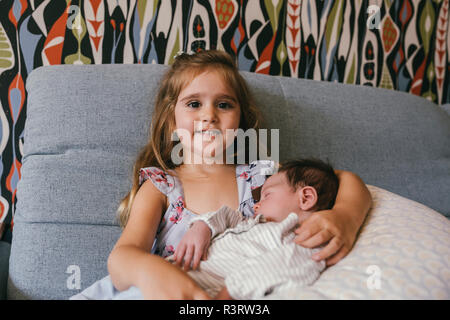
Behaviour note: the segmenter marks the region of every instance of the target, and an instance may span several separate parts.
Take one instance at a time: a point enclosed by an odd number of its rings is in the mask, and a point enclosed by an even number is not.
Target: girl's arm
[[[314,248],[325,244],[327,245],[312,258],[318,261],[326,259],[327,266],[334,265],[349,253],[355,242],[359,231],[370,208],[372,199],[369,191],[362,180],[356,175],[347,171],[335,170],[339,180],[339,187],[334,207],[330,210],[319,211],[314,213],[295,231],[298,235],[295,240],[298,244],[308,248]]]
[[[128,222],[108,259],[108,270],[113,284],[120,292],[132,286],[138,287],[145,299],[209,299],[208,295],[196,285],[194,281],[183,271],[156,255],[150,253],[164,207],[165,201],[164,195],[148,180],[140,188],[135,197]]]

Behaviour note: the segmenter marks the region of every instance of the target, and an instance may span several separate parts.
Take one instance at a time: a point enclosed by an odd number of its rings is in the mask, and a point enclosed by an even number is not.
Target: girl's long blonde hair
[[[117,210],[119,223],[124,228],[128,220],[133,202],[139,188],[139,172],[141,168],[153,166],[158,167],[165,171],[178,167],[171,160],[171,151],[178,141],[172,141],[172,134],[176,128],[175,123],[174,110],[181,90],[198,75],[209,69],[213,69],[221,74],[224,80],[234,92],[238,100],[241,110],[241,115],[239,128],[246,130],[252,128],[258,130],[262,120],[260,112],[255,106],[249,90],[232,57],[225,52],[216,50],[208,50],[190,55],[184,53],[176,57],[175,61],[163,77],[156,97],[154,110],[152,116],[149,139],[147,143],[140,151],[133,167],[132,187],[128,194],[123,198]]]

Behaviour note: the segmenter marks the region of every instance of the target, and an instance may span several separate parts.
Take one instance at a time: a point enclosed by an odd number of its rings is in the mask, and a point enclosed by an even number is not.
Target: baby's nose
[[[259,209],[260,205],[259,203],[255,203],[253,207],[255,212]]]

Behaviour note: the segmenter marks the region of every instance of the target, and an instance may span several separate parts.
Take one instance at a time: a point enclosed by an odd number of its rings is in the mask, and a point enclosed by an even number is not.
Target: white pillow
[[[362,227],[361,232],[351,252],[337,264],[325,270],[320,277],[312,286],[305,288],[292,288],[267,297],[269,299],[450,299],[450,220],[437,212],[423,205],[380,188],[368,185],[373,199],[373,204],[367,218]]]

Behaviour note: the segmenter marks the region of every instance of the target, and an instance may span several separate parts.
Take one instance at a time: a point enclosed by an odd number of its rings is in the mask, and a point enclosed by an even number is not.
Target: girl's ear
[[[299,202],[299,206],[302,211],[309,211],[313,209],[316,204],[318,200],[318,196],[316,191],[314,187],[308,186],[306,186],[301,188],[297,191],[297,195]]]

